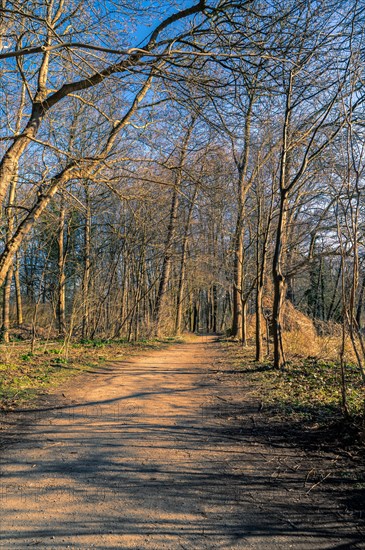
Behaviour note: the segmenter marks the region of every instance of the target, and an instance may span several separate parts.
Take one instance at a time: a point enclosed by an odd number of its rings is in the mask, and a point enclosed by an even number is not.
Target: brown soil
[[[350,512],[341,498],[328,490],[326,483],[342,458],[337,454],[320,452],[273,437],[270,421],[260,409],[258,400],[250,396],[250,387],[244,391],[231,371],[223,348],[209,336],[127,361],[116,362],[101,370],[76,378],[56,395],[50,397],[36,410],[7,414],[4,419],[8,426],[1,464],[1,526],[0,547],[5,548],[139,549],[294,549],[304,550],[365,548],[360,519]]]

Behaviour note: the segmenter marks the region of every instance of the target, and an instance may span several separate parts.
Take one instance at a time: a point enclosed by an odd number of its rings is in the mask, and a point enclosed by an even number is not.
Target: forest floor
[[[58,389],[41,397],[36,408],[21,408],[3,413],[1,420],[6,428],[2,432],[0,546],[5,549],[34,547],[52,549],[241,549],[365,549],[365,527],[359,499],[364,490],[364,463],[361,448],[345,448],[339,444],[329,445],[327,438],[311,438],[301,424],[274,414],[263,398],[255,373],[259,368],[233,364],[230,346],[202,336],[166,348],[147,352],[142,356],[105,362],[102,366],[68,380]]]

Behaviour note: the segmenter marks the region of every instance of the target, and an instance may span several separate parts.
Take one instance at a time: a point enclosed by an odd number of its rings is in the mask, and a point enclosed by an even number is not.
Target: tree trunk
[[[255,360],[261,362],[263,359],[263,352],[262,331],[262,312],[263,292],[263,288],[260,281],[257,281],[256,296],[256,351]]]
[[[3,314],[1,335],[2,339],[5,343],[9,343],[10,317],[10,310],[11,288],[14,270],[13,263],[11,263],[7,272],[5,280],[3,298]],[[15,200],[16,190],[16,178],[13,178],[10,186],[7,213],[6,243],[9,243],[12,237],[14,229],[14,217],[13,208]]]
[[[365,275],[362,280],[362,282],[358,299],[358,303],[356,313],[356,321],[358,329],[361,330],[362,326],[362,316],[363,304],[365,288]]]
[[[244,182],[240,181],[239,203],[235,233],[234,238],[234,255],[233,276],[234,282],[233,287],[232,304],[233,308],[232,315],[232,324],[231,335],[234,337],[238,337],[242,332],[242,301],[241,297],[242,293],[243,242],[243,227],[244,205],[245,196],[244,189]],[[242,180],[241,175],[239,179]]]
[[[84,222],[84,266],[82,284],[82,300],[83,310],[82,333],[82,338],[88,338],[90,321],[89,317],[90,303],[89,290],[91,263],[91,218],[90,197],[87,183],[84,187],[85,191],[85,202],[86,210]]]
[[[159,287],[156,300],[154,316],[155,324],[155,332],[158,337],[160,335],[162,314],[171,271],[173,248],[175,237],[179,198],[178,193],[181,187],[183,172],[182,172],[192,131],[195,123],[195,118],[193,117],[187,129],[182,143],[178,167],[176,173],[175,184],[173,190],[170,212],[169,222],[165,246],[165,250]]]
[[[185,284],[186,259],[187,253],[187,236],[184,235],[184,239],[182,244],[182,248],[180,270],[177,297],[176,315],[175,326],[175,334],[178,335],[181,333],[182,317],[182,311],[183,299]]]
[[[199,329],[199,312],[198,307],[196,301],[194,302],[193,311],[193,324],[192,328],[194,333],[197,333]]]
[[[245,119],[244,138],[244,146],[240,159],[236,161],[238,172],[238,206],[237,219],[234,238],[234,254],[233,277],[233,312],[231,335],[238,338],[242,333],[242,312],[243,250],[244,226],[243,228],[245,202],[250,183],[246,181],[246,176],[250,150],[250,139],[252,110],[254,102],[254,96],[250,94],[248,108]]]
[[[291,71],[286,97],[285,121],[284,119],[282,146],[280,169],[280,201],[278,225],[277,226],[275,247],[272,268],[274,291],[273,312],[272,327],[273,333],[274,355],[274,368],[284,368],[286,363],[283,346],[282,337],[282,328],[283,306],[285,298],[286,287],[286,283],[284,275],[282,271],[283,251],[285,243],[287,225],[288,209],[288,193],[287,182],[289,175],[289,158],[288,153],[289,133],[291,118],[291,106],[293,79],[293,74]]]
[[[218,312],[217,291],[217,286],[213,283],[212,290],[212,331],[215,335],[217,332],[217,320]]]
[[[167,235],[161,275],[159,287],[156,300],[154,318],[155,316],[155,328],[156,336],[160,336],[161,328],[161,323],[164,304],[170,276],[172,260],[172,250],[174,241],[178,207],[178,195],[176,185],[173,190]]]
[[[17,325],[20,326],[23,324],[23,316],[22,297],[21,293],[20,274],[20,264],[19,259],[17,254],[16,253],[15,266],[14,274],[15,286],[16,297],[17,311]]]
[[[263,349],[262,329],[263,325],[263,296],[267,258],[268,242],[272,219],[273,201],[273,194],[269,208],[267,224],[264,233],[260,258],[260,236],[263,232],[262,223],[262,211],[261,198],[259,199],[258,210],[258,216],[257,255],[257,263],[256,274],[257,278],[256,285],[256,353],[255,360],[261,362],[264,356]],[[267,330],[267,347],[269,347],[269,338]]]
[[[10,307],[11,289],[11,285],[13,277],[13,266],[11,266],[6,276],[4,287],[3,296],[3,306],[2,310],[3,316],[1,334],[1,338],[5,343],[9,343],[10,317]]]
[[[66,304],[65,287],[65,207],[63,194],[61,195],[60,202],[59,222],[58,233],[58,294],[57,315],[58,329],[60,336],[64,337],[66,333],[66,327],[65,308]]]
[[[242,301],[242,323],[241,340],[242,346],[247,346],[247,300],[243,300],[245,301]]]
[[[286,224],[288,204],[288,200],[286,191],[282,189],[281,196],[279,218],[276,236],[276,241],[273,262],[273,276],[274,292],[273,315],[272,325],[274,349],[274,368],[284,368],[286,362],[284,352],[282,338],[282,329],[283,307],[285,298],[286,284],[285,278],[282,269],[282,260],[285,237]]]
[[[175,327],[175,334],[181,334],[182,312],[183,296],[184,294],[185,282],[186,262],[187,258],[188,246],[189,234],[192,216],[193,211],[198,191],[198,186],[196,186],[190,204],[187,218],[184,230],[181,255],[180,270],[178,287],[177,298],[177,305]]]

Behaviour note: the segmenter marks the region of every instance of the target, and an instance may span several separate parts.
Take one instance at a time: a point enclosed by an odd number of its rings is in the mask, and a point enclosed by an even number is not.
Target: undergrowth
[[[254,352],[253,348],[243,348],[235,343],[225,342],[224,344],[239,374],[249,379],[257,389],[257,397],[262,401],[262,406],[267,408],[274,414],[287,416],[297,420],[321,423],[326,423],[344,418],[345,412],[342,406],[341,389],[341,376],[339,362],[311,357],[292,357],[283,371],[274,369],[271,360],[259,363],[252,359]],[[345,371],[347,406],[348,419],[357,420],[363,420],[364,416],[365,390],[358,367],[352,364],[347,364]]]

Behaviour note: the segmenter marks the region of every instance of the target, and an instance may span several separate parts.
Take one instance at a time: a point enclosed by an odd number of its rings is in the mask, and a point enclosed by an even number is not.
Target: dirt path
[[[34,547],[52,549],[66,548],[79,549],[231,549],[332,549],[365,548],[352,522],[340,520],[332,503],[320,498],[316,491],[303,490],[302,454],[293,449],[276,449],[256,439],[252,429],[256,404],[239,396],[236,384],[230,385],[224,375],[228,368],[221,347],[210,338],[202,337],[195,342],[177,345],[141,358],[116,363],[101,371],[76,380],[83,387],[64,390],[63,404],[34,411],[20,441],[8,446],[2,456],[1,479],[1,528],[0,547],[7,549]],[[228,407],[239,400],[246,420],[232,429]]]

